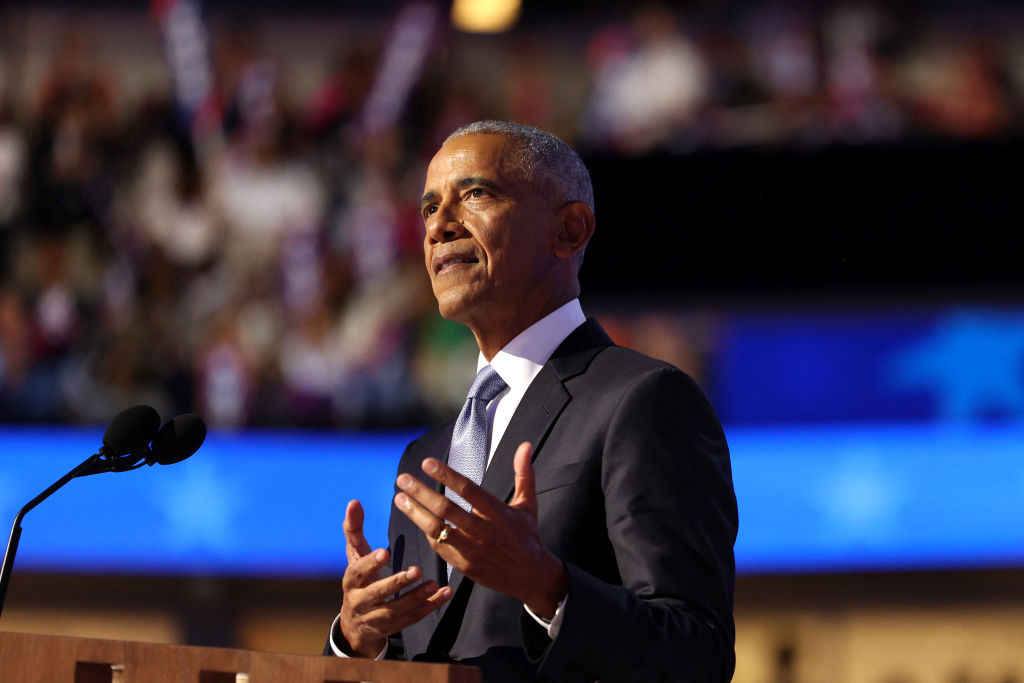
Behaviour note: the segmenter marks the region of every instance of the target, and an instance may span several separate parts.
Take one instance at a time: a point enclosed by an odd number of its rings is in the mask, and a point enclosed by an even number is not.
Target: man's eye
[[[475,198],[479,198],[487,195],[487,191],[482,188],[474,188],[469,191],[470,197]]]
[[[424,209],[424,216],[428,216],[432,215],[437,212],[437,205],[430,205]]]

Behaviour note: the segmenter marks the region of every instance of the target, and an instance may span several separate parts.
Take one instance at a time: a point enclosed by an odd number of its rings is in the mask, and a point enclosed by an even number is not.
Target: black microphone
[[[149,451],[148,445],[156,436],[160,427],[160,418],[156,410],[147,405],[136,405],[123,411],[113,418],[103,435],[103,445],[97,453],[72,471],[72,478],[113,471],[125,471],[135,468],[139,462]]]
[[[206,426],[202,419],[193,414],[184,414],[175,417],[162,426],[153,440],[151,454],[145,458],[147,464],[151,465],[155,464],[168,465],[179,462],[189,457],[197,451],[204,441],[207,431]]]
[[[143,424],[141,417],[143,413],[139,411],[140,419],[136,422],[123,421],[124,434],[117,434],[117,439],[105,439],[106,444],[94,460],[76,468],[75,477],[105,472],[122,472],[137,469],[145,465],[151,466],[155,464],[167,465],[179,462],[193,455],[202,444],[206,435],[206,426],[202,419],[193,414],[180,415],[167,422],[157,432],[150,417],[145,415],[145,434],[155,434],[149,437],[153,447],[139,441],[141,431],[132,436],[127,430],[141,428]],[[108,453],[118,450],[132,449],[125,455],[108,458]],[[108,446],[116,442],[120,446]],[[159,425],[159,416],[154,424]]]
[[[198,416],[189,414],[176,416],[161,428],[159,415],[153,408],[145,405],[137,405],[122,411],[113,419],[105,432],[101,449],[29,502],[17,513],[0,570],[0,614],[3,606],[21,533],[21,523],[26,513],[32,509],[72,479],[97,473],[135,469],[145,464],[173,464],[191,456],[202,444],[206,435],[206,426]]]
[[[108,456],[121,456],[130,454],[143,448],[152,441],[157,434],[160,427],[160,418],[156,410],[147,405],[137,405],[123,411],[114,417],[104,434],[102,452],[106,451]]]

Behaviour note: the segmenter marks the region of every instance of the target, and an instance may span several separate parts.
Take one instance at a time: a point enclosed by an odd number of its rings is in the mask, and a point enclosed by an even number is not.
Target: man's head
[[[486,121],[462,127],[447,139],[429,165],[421,208],[426,230],[424,245],[427,267],[442,316],[468,324],[488,357],[532,323],[579,294],[578,273],[584,249],[594,230],[592,190],[587,170],[573,150],[552,135],[520,124]]]
[[[572,201],[581,201],[594,211],[594,198],[590,175],[579,155],[567,144],[552,134],[534,127],[513,122],[488,120],[474,122],[458,128],[446,139],[444,144],[462,136],[476,134],[502,135],[513,143],[510,151],[512,165],[537,191],[556,207]]]

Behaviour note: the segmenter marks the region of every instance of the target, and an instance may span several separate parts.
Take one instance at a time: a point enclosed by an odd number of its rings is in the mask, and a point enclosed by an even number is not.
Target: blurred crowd
[[[216,46],[216,75],[221,114],[215,133],[198,139],[170,97],[146,98],[124,117],[116,116],[115,81],[91,48],[94,37],[76,28],[68,31],[27,117],[20,121],[8,104],[0,121],[0,233],[3,237],[4,278],[0,296],[0,420],[104,421],[126,404],[149,403],[165,416],[193,409],[220,427],[275,424],[389,427],[418,422],[447,407],[447,397],[472,371],[473,353],[454,354],[473,339],[438,317],[423,270],[417,183],[419,143],[395,127],[367,136],[359,128],[359,114],[373,77],[373,60],[365,54],[348,55],[306,106],[290,111],[280,99],[274,65],[264,58],[248,24],[229,29]]]
[[[210,50],[219,117],[200,139],[175,102],[174,93],[157,87],[127,101],[116,72],[94,49],[103,31],[68,25],[43,79],[20,92],[0,91],[0,421],[104,421],[126,404],[150,403],[165,416],[196,410],[216,426],[280,425],[390,427],[422,423],[457,410],[474,370],[475,346],[466,329],[439,319],[423,269],[418,201],[425,165],[450,130],[479,118],[511,118],[550,129],[589,154],[648,154],[727,146],[889,143],[933,137],[998,138],[1021,134],[1024,94],[1024,14],[906,15],[867,4],[812,12],[752,8],[724,17],[691,16],[660,5],[645,5],[616,21],[600,20],[570,33],[584,40],[551,41],[552,27],[534,25],[486,44],[442,29],[397,119],[384,125],[367,116],[369,98],[382,81],[380,45],[340,50],[326,80],[299,100],[287,91],[288,74],[268,55],[261,38],[274,24],[214,23]],[[680,337],[678,321],[646,318],[609,320],[620,341],[678,358],[704,351]],[[495,52],[492,63],[463,58],[469,50]]]
[[[578,136],[586,149],[634,154],[656,151],[685,152],[695,148],[785,144],[809,147],[831,144],[888,143],[942,138],[987,139],[1021,135],[1024,105],[1024,11],[969,9],[942,12],[926,4],[900,8],[868,3],[838,3],[812,9],[787,9],[777,4],[739,11],[724,21],[681,20],[681,15],[664,7],[644,6],[627,22],[603,26],[589,41],[586,54],[593,89],[583,109]]]

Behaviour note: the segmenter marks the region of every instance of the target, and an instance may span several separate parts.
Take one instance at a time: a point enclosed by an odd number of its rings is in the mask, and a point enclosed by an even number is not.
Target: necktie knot
[[[492,366],[486,365],[476,376],[468,392],[467,399],[476,399],[488,403],[492,400],[508,386]]]

